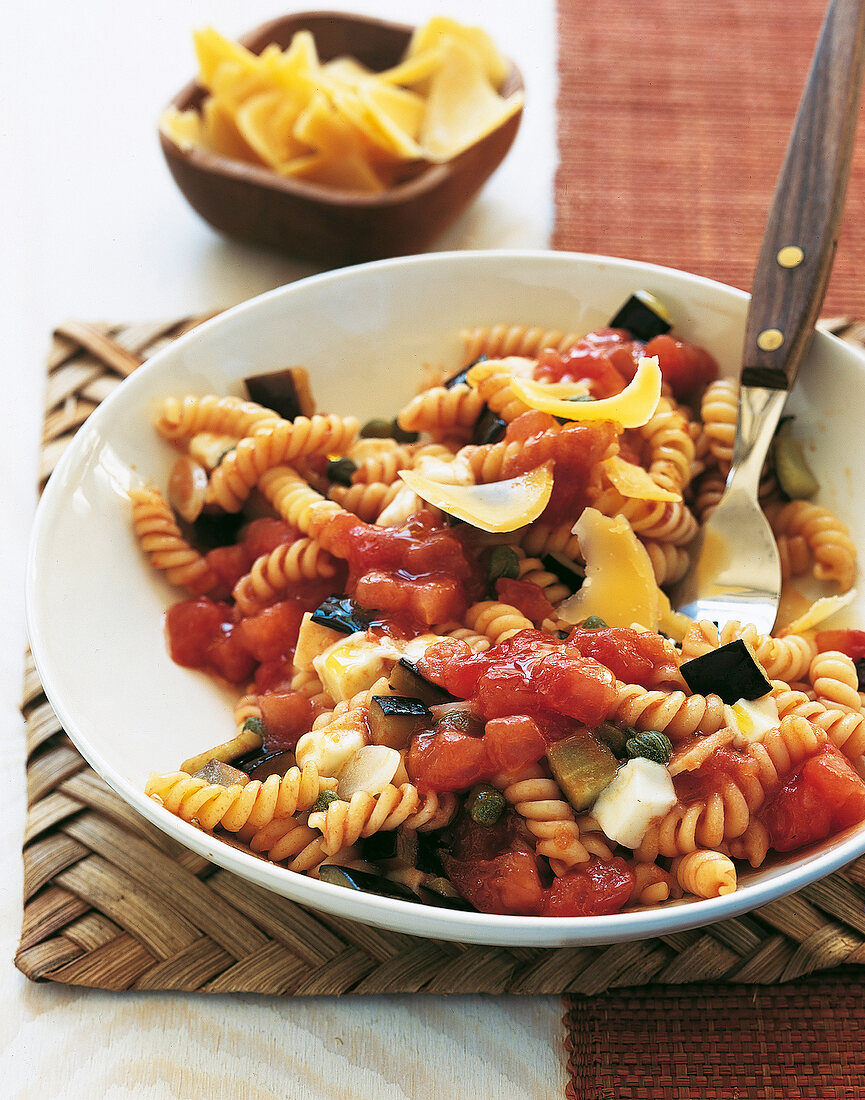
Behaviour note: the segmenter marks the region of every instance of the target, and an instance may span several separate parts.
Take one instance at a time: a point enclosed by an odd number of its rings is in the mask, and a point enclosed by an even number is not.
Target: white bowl
[[[678,335],[710,348],[728,375],[738,372],[747,302],[745,293],[689,274],[620,259],[550,252],[460,252],[388,260],[309,278],[244,303],[184,336],[137,371],[88,419],[50,480],[36,514],[26,591],[29,638],[47,696],[76,746],[100,775],[145,818],[191,849],[253,883],[306,905],[401,932],[472,943],[537,946],[608,943],[656,936],[738,915],[823,877],[865,852],[865,825],[770,867],[742,875],[739,891],[718,899],[684,901],[603,918],[542,918],[464,913],[361,894],[296,874],[220,842],[165,811],[142,793],[150,771],[173,771],[181,760],[223,739],[234,696],[225,695],[207,678],[170,662],[162,633],[163,611],[177,594],[146,566],[131,531],[125,490],[141,480],[165,484],[172,457],[152,429],[152,411],[167,394],[242,393],[241,378],[302,363],[309,368],[321,409],[360,416],[391,415],[414,393],[424,363],[460,364],[460,328],[508,321],[578,332],[605,324],[634,289],[647,288],[668,304]],[[841,513],[859,544],[865,547],[865,509],[855,507],[857,470],[854,456],[865,392],[865,357],[832,336],[817,334],[791,403],[816,448],[811,458],[822,487],[820,500]],[[845,614],[848,624],[865,624],[865,600],[861,595]]]

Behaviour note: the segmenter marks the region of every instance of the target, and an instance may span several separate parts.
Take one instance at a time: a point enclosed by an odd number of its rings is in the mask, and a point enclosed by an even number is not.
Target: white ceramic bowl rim
[[[92,745],[82,726],[81,712],[67,706],[63,669],[51,634],[60,609],[46,606],[41,581],[62,558],[53,541],[54,530],[88,457],[104,434],[110,437],[115,410],[135,401],[157,376],[169,376],[172,364],[194,356],[197,346],[248,324],[254,333],[256,319],[276,309],[290,312],[292,300],[311,293],[339,295],[340,289],[370,277],[389,281],[418,268],[430,274],[439,269],[451,278],[481,280],[502,271],[548,272],[557,287],[567,282],[568,273],[617,272],[634,289],[657,280],[671,280],[686,295],[695,288],[724,300],[743,320],[748,296],[743,292],[703,278],[644,263],[579,253],[504,250],[437,253],[375,262],[313,276],[246,301],[201,325],[158,353],[128,379],[94,411],[60,461],[43,494],[35,517],[26,587],[27,628],[35,662],[47,696],[61,723],[85,759],[131,806],[168,835],[218,865],[262,887],[312,907],[409,934],[483,944],[549,946],[568,944],[604,944],[668,934],[739,915],[829,874],[865,852],[865,825],[799,865],[779,869],[725,897],[676,903],[604,917],[564,918],[519,917],[447,910],[355,892],[294,873],[225,844],[163,810]],[[850,356],[861,370],[865,359],[833,337],[820,333],[815,340],[833,356]]]

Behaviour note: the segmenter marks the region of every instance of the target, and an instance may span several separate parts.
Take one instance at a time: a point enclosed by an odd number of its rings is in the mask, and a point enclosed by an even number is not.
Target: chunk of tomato
[[[443,729],[437,732],[420,734],[412,740],[406,763],[409,776],[421,789],[439,791],[455,791],[467,789],[487,776],[490,768],[484,739],[457,729]]]
[[[442,864],[450,880],[463,897],[481,912],[514,915],[539,915],[543,903],[544,893],[536,858],[533,853],[525,851],[502,852],[491,859],[468,861],[459,860],[447,853],[441,853]]]
[[[546,741],[538,725],[532,718],[525,715],[511,715],[490,720],[485,726],[484,741],[492,773],[517,774],[541,759],[546,754]]]
[[[865,783],[836,748],[828,744],[821,752],[805,761],[761,811],[760,817],[770,834],[772,845],[778,851],[793,851],[833,835],[847,827],[865,820]]]
[[[498,578],[495,588],[497,597],[502,601],[515,607],[523,613],[535,626],[539,626],[545,619],[550,618],[554,615],[554,608],[540,587],[531,581],[524,581],[508,578]]]
[[[303,614],[303,610],[299,603],[293,600],[284,600],[265,608],[253,616],[243,619],[238,628],[241,639],[250,654],[258,661],[266,661],[288,655],[294,648]]]
[[[619,912],[629,900],[634,887],[635,877],[630,867],[619,856],[607,861],[594,857],[586,863],[579,865],[565,874],[555,879],[545,893],[541,911],[542,916],[574,917],[597,916]]]
[[[713,357],[705,350],[697,346],[676,339],[667,333],[653,338],[646,344],[644,354],[648,356],[657,356],[663,378],[670,386],[676,399],[683,402],[696,397],[718,374],[718,366]]]
[[[815,639],[819,652],[831,650],[843,652],[855,661],[865,658],[865,631],[856,629],[836,629],[817,632]]]
[[[308,699],[296,690],[267,692],[259,696],[259,704],[265,729],[265,746],[268,751],[293,748],[301,735],[310,729],[314,717],[312,705]]]

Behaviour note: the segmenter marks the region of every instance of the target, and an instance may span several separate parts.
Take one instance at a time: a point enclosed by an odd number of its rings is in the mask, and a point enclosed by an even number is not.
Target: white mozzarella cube
[[[672,780],[665,766],[642,757],[638,757],[627,762],[599,795],[590,812],[611,840],[633,849],[638,847],[652,821],[668,811],[677,802]]]
[[[321,776],[338,777],[345,766],[368,741],[368,734],[364,722],[358,720],[357,711],[350,711],[322,729],[309,731],[298,740],[295,750],[295,756],[298,766],[302,768],[309,762],[314,762]]]
[[[748,744],[762,741],[766,734],[780,725],[780,719],[775,698],[768,694],[754,700],[740,699],[731,705],[725,705],[724,712],[726,724],[737,732],[733,742],[735,747],[742,747]]]
[[[348,700],[361,691],[367,690],[382,676],[387,675],[401,654],[390,638],[371,639],[365,631],[342,637],[313,659],[313,665],[325,690],[335,701]]]
[[[294,658],[294,664],[297,669],[307,671],[313,668],[313,659],[332,645],[345,638],[345,634],[322,625],[313,621],[311,612],[305,612],[299,629]]]

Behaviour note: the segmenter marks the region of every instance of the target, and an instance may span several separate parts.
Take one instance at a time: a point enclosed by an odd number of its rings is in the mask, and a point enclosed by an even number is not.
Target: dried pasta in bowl
[[[153,428],[177,457],[168,485],[144,484],[130,492],[130,517],[144,557],[179,593],[166,612],[166,638],[172,660],[235,686],[238,702],[217,742],[149,780],[145,791],[168,812],[294,872],[423,904],[523,916],[582,917],[733,893],[740,871],[809,847],[865,820],[865,632],[815,627],[760,635],[751,624],[692,622],[672,611],[666,591],[688,568],[688,548],[726,475],[735,384],[719,380],[711,353],[677,338],[661,306],[637,294],[604,328],[578,333],[504,324],[464,332],[464,362],[449,365],[393,418],[361,423],[290,400],[298,372],[287,372],[287,404],[277,409],[250,384],[248,396],[176,394],[158,408]],[[774,525],[789,579],[807,572],[831,596],[850,590],[857,572],[856,549],[841,519],[811,500],[791,499],[770,463],[764,476],[764,503]]]

